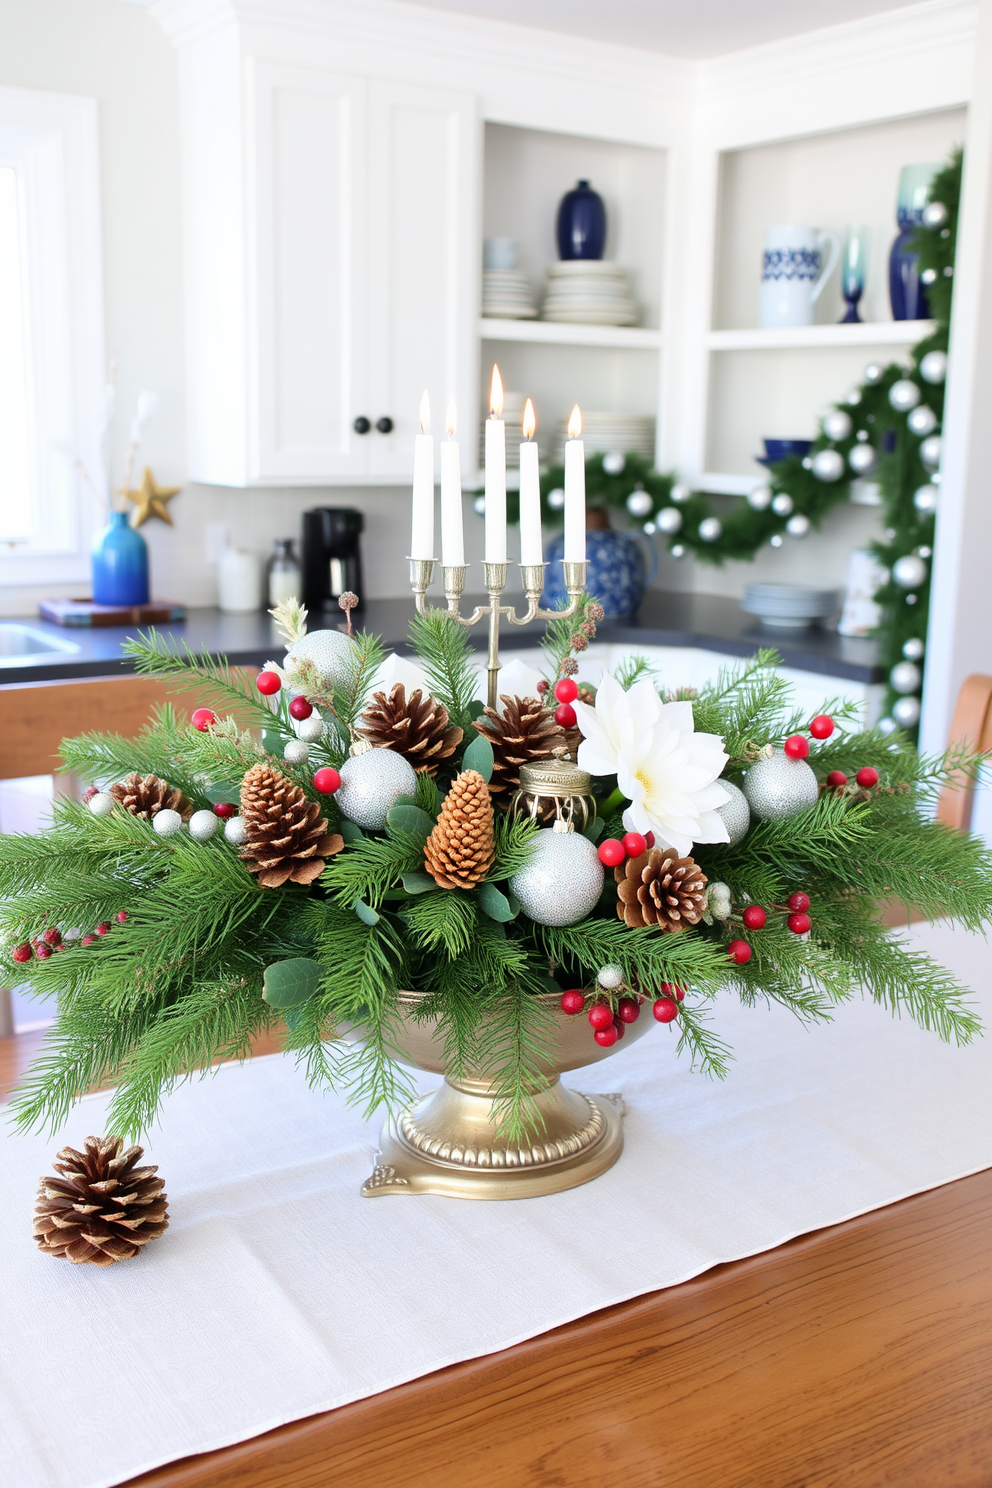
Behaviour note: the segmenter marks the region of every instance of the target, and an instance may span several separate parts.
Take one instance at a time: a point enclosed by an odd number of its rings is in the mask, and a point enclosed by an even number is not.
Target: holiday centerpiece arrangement
[[[69,1175],[50,1202],[69,1207],[79,1173],[133,1161],[112,1140],[146,1131],[173,1084],[214,1061],[246,1056],[256,1035],[278,1028],[311,1085],[342,1088],[369,1110],[386,1103],[391,1111],[367,1194],[431,1191],[492,1198],[553,1191],[593,1177],[617,1158],[622,1140],[617,1103],[563,1088],[560,1072],[603,1059],[660,1024],[704,1072],[723,1073],[729,1053],[719,1036],[718,994],[784,1004],[805,1020],[827,1019],[844,1000],[862,993],[947,1038],[966,1043],[979,1026],[953,976],[885,930],[880,905],[892,899],[977,929],[992,912],[992,864],[982,844],[933,820],[932,801],[945,781],[972,777],[979,763],[961,753],[925,760],[900,736],[858,729],[843,705],[828,703],[816,718],[793,713],[772,653],[759,654],[694,694],[632,657],[594,691],[575,678],[600,612],[584,594],[545,631],[542,680],[524,697],[506,691],[484,707],[467,628],[450,612],[426,609],[410,632],[422,679],[389,682],[381,643],[372,634],[308,629],[296,604],[276,612],[288,649],[253,679],[147,635],[127,646],[138,670],[193,694],[192,720],[164,706],[136,739],[93,733],[64,743],[63,769],[93,783],[82,802],[62,798],[45,833],[0,838],[3,933],[18,978],[59,1001],[55,1027],[14,1100],[21,1126],[61,1122],[78,1096],[102,1082],[113,1083],[107,1151],[69,1154]],[[415,1101],[409,1066],[445,1074],[437,1093]]]

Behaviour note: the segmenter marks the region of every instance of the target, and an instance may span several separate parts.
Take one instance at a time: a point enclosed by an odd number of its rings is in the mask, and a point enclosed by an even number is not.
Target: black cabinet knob
[[[379,433],[385,435],[391,433],[394,427],[393,420],[387,416],[380,417],[376,424],[376,428]]]
[[[369,419],[364,416],[359,416],[354,421],[353,427],[355,432],[360,435],[364,435],[368,433],[372,427]]]

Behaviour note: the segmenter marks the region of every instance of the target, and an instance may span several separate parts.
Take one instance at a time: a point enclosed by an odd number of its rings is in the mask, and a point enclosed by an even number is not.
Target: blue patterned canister
[[[601,603],[607,617],[627,617],[636,613],[647,585],[653,581],[658,569],[658,555],[653,545],[643,534],[606,530],[587,530],[587,569],[586,592]],[[542,605],[552,607],[567,599],[562,573],[563,538],[560,534],[550,544],[547,555],[548,565]]]
[[[823,288],[838,261],[840,246],[839,235],[803,225],[781,225],[767,228],[763,262],[759,314],[760,325],[764,328],[811,325],[815,322],[816,305]],[[824,244],[831,248],[824,265]]]

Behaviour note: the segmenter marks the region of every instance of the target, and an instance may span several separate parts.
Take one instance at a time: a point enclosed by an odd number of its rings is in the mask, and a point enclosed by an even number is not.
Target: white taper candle
[[[564,462],[565,482],[564,535],[563,557],[565,562],[584,562],[586,555],[585,467],[584,454],[584,443],[580,437],[582,426],[580,411],[576,405],[569,419]]]
[[[527,398],[522,425],[524,439],[520,445],[519,456],[520,562],[522,566],[543,563],[543,550],[538,446],[534,437],[536,430],[536,418],[532,402]]]
[[[464,566],[464,537],[459,444],[455,438],[457,419],[455,400],[450,398],[445,422],[447,437],[440,445],[442,563],[447,566]]]
[[[505,426],[501,416],[503,405],[503,390],[498,367],[494,365],[492,378],[490,404],[491,416],[486,422],[485,439],[485,561],[491,563],[505,563],[507,559],[505,439]]]
[[[412,524],[410,558],[421,559],[434,559],[434,441],[430,431],[430,412],[428,395],[425,390],[421,401],[420,412],[421,433],[415,440],[412,504]]]

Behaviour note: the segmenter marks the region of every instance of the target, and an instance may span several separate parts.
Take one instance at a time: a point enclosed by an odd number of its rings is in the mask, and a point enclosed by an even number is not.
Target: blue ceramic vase
[[[108,524],[95,538],[91,551],[92,597],[95,603],[109,605],[134,605],[147,603],[149,598],[149,569],[147,545],[141,534],[130,526],[127,512],[114,511],[110,513]]]
[[[586,592],[600,602],[607,618],[631,617],[639,607],[646,587],[653,581],[658,569],[658,555],[652,543],[642,533],[622,532],[606,529],[586,531],[587,567]],[[554,607],[561,601],[567,601],[561,563],[564,540],[560,534],[551,543],[547,554],[548,564],[544,594],[541,603],[546,607]]]
[[[900,231],[893,243],[889,261],[889,288],[893,320],[930,319],[930,309],[925,290],[919,278],[918,254],[910,251],[910,246],[923,219],[923,210],[927,203],[930,181],[940,166],[926,164],[903,167],[900,175],[897,209],[897,220]]]
[[[603,256],[606,239],[606,212],[602,198],[591,188],[588,180],[579,180],[576,186],[562,198],[558,211],[556,233],[560,260],[600,260]]]

